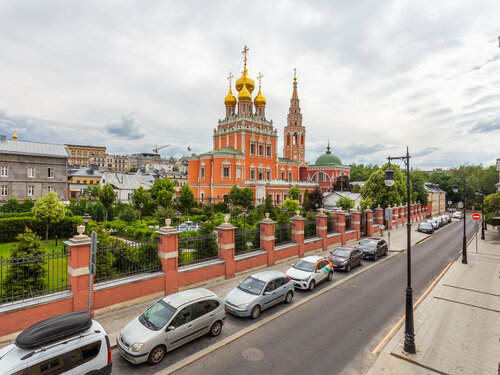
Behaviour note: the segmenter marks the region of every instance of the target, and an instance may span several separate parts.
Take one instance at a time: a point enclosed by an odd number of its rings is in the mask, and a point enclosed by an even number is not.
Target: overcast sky
[[[211,151],[213,129],[225,114],[223,101],[228,89],[227,74],[241,75],[241,51],[246,44],[249,48],[250,76],[255,79],[259,72],[263,73],[262,91],[267,100],[266,114],[278,130],[280,147],[292,90],[293,68],[297,68],[299,98],[306,129],[306,159],[312,163],[324,151],[329,138],[332,150],[345,163],[384,163],[386,157],[403,155],[408,144],[414,168],[426,169],[455,167],[466,163],[491,165],[500,154],[500,51],[497,38],[500,33],[500,0],[471,0],[253,1],[47,1],[0,0],[0,132],[11,136],[15,128],[20,140],[106,146],[110,153],[126,154],[151,151],[155,145],[171,144],[161,152],[162,156],[188,155],[187,146],[197,153]]]

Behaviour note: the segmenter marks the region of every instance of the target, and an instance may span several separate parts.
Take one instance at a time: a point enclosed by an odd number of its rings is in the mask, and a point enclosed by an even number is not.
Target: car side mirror
[[[292,268],[295,264],[293,263],[291,264]]]
[[[175,329],[175,327],[173,326],[168,326],[167,329],[167,331],[174,331]]]

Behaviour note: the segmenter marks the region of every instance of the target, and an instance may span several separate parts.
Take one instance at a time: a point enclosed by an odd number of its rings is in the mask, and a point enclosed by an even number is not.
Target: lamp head
[[[386,186],[390,187],[394,185],[394,170],[390,169],[386,170],[385,171],[385,176],[384,181],[386,185]]]
[[[454,193],[457,193],[458,191],[458,186],[455,182],[455,184],[453,184],[452,189]]]
[[[85,224],[86,224],[91,220],[91,216],[87,213],[86,214],[82,216],[82,219]]]

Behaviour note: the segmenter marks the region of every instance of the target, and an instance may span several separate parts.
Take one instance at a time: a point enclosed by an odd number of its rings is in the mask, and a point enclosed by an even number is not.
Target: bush
[[[138,216],[138,212],[134,209],[132,205],[127,205],[124,207],[122,207],[118,215],[118,218],[122,221],[129,223],[133,222],[133,221],[137,220]]]
[[[45,232],[46,228],[44,222],[33,217],[26,216],[24,217],[15,217],[0,219],[0,231],[3,237],[2,238],[3,242],[13,242],[18,234],[24,232],[26,227],[30,229],[39,236],[45,237]],[[61,221],[56,224],[49,226],[49,238],[54,238],[56,234],[60,238],[65,238],[72,237],[76,232],[76,226],[84,224],[80,216],[73,216],[71,217],[64,217]]]
[[[33,215],[33,213],[31,212],[21,212],[17,213],[7,212],[9,213],[5,213],[5,218],[16,217],[32,217]],[[1,213],[0,216],[1,218]]]

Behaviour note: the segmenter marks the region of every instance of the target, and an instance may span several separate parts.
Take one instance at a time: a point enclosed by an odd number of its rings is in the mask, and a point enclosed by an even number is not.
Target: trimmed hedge
[[[26,227],[29,228],[43,239],[45,239],[46,229],[45,224],[41,221],[33,217],[15,217],[7,218],[0,218],[0,230],[2,234],[1,238],[3,242],[10,242],[15,241],[15,237],[20,233],[24,232]],[[54,238],[56,234],[60,238],[69,238],[76,234],[76,227],[83,224],[81,216],[75,216],[67,217],[69,216],[63,218],[63,220],[53,225],[49,226],[49,238]]]
[[[5,213],[5,218],[18,217],[31,217],[34,215],[33,212],[29,211],[31,212],[12,213],[11,212]],[[3,214],[0,214],[0,218],[3,218],[2,215]]]

